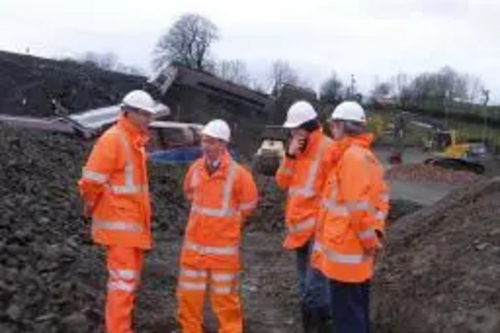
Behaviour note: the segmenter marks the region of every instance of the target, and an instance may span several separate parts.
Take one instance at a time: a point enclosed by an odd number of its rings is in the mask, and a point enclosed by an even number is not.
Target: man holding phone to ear
[[[289,108],[284,126],[290,130],[290,140],[288,144],[286,153],[276,174],[276,180],[279,187],[288,191],[285,218],[287,230],[287,234],[284,244],[285,248],[296,252],[297,260],[298,286],[301,303],[304,329],[306,333],[331,332],[331,314],[329,300],[329,289],[327,281],[320,272],[311,267],[310,258],[318,211],[319,213],[321,191],[330,168],[334,165],[339,155],[337,145],[324,134],[316,112],[311,104],[305,101],[298,101]]]

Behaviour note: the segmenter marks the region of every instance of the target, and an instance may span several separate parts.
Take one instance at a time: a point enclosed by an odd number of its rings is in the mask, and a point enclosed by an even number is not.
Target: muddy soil
[[[0,251],[0,332],[5,333],[82,333],[102,331],[103,293],[106,283],[106,274],[102,250],[91,243],[89,235],[89,222],[82,218],[76,184],[91,144],[67,137],[33,132],[28,133],[0,127]],[[283,250],[281,246],[283,235],[283,194],[277,191],[271,178],[257,178],[261,194],[261,202],[256,213],[246,224],[242,251],[244,266],[241,288],[247,332],[300,332],[300,317],[295,289],[295,260],[292,254]],[[176,284],[178,251],[181,244],[188,208],[181,192],[181,183],[184,167],[151,166],[151,186],[154,211],[153,222],[155,249],[147,255],[143,277],[143,284],[137,300],[136,324],[139,332],[171,332],[175,330],[175,304],[174,289]],[[409,202],[394,202],[395,209],[391,213],[394,219],[420,207]],[[207,330],[215,333],[216,323],[207,308]]]
[[[470,332],[493,333],[500,332],[500,204],[500,177],[483,180],[453,192],[439,202],[400,219],[389,228],[387,236],[388,242],[387,251],[376,275],[374,289],[374,321],[377,327],[377,332]]]

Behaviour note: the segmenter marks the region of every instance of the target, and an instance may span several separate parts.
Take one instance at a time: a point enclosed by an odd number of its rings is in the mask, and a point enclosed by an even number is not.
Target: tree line
[[[216,59],[211,47],[221,38],[218,27],[209,19],[195,13],[188,13],[178,18],[174,23],[159,39],[152,53],[152,65],[153,69],[163,66],[167,62],[175,62],[194,69],[211,73],[225,80],[260,91],[280,90],[286,84],[312,89],[308,83],[290,63],[281,59],[276,59],[268,70],[267,78],[260,80],[252,76],[244,61],[237,59]],[[365,96],[358,92],[354,75],[348,82],[344,82],[334,71],[322,84],[317,95],[320,101],[332,104],[336,104],[345,99],[374,100],[382,98],[391,100],[397,107],[406,108],[424,109],[430,105],[435,108],[442,108],[452,104],[469,105],[471,109],[475,105],[488,103],[489,92],[479,77],[458,71],[448,66],[437,71],[418,74],[413,76],[401,73],[383,82],[376,83],[372,90]],[[103,68],[125,72],[131,74],[139,74],[143,71],[121,64],[113,53],[98,54],[94,53],[86,53],[81,60]]]

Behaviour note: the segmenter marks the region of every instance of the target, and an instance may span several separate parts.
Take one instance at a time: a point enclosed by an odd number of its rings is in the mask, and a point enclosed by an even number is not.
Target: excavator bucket
[[[285,153],[285,149],[287,134],[286,130],[279,126],[266,126],[261,137],[261,144],[257,151],[254,155],[252,161],[252,169],[257,173],[266,176],[274,176]]]

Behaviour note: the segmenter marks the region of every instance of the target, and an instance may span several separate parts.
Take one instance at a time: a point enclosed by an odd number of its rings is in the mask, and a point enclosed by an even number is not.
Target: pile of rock
[[[413,182],[438,182],[454,184],[467,184],[477,180],[481,177],[471,172],[465,171],[461,171],[449,170],[436,166],[421,164],[410,164],[394,167],[387,171],[386,176],[388,180],[397,180]]]
[[[381,263],[375,281],[375,295],[374,318],[379,332],[473,332],[492,333],[500,331],[500,207],[500,177],[481,181],[453,192],[436,204],[422,209],[415,213],[402,218],[388,230],[388,250]]]

